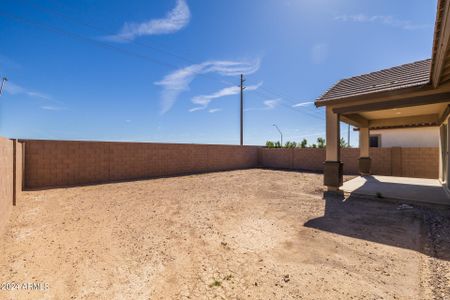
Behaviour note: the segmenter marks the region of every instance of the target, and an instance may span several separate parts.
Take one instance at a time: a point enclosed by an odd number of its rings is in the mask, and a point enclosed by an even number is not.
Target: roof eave
[[[424,84],[405,87],[396,89],[388,90],[377,92],[362,94],[353,96],[336,98],[325,100],[318,99],[314,103],[317,108],[325,106],[346,104],[350,104],[355,103],[359,101],[374,100],[379,99],[390,96],[402,96],[406,94],[431,90],[433,89],[433,87],[430,80],[428,83]]]
[[[449,1],[443,0],[438,0],[437,7],[437,11],[434,29],[434,34],[432,50],[432,60],[431,67],[430,78],[436,88],[439,83],[440,69],[440,65],[438,61],[439,52],[442,52],[442,41],[444,24],[447,20],[449,16],[445,13],[448,13]]]

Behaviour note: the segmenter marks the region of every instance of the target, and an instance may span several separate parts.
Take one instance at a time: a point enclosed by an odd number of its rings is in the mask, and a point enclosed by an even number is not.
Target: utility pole
[[[348,124],[348,141],[347,139],[348,143],[348,147],[350,147],[350,124]]]
[[[3,77],[2,80],[0,87],[0,97],[2,94],[3,88],[6,81],[7,81],[9,80],[5,77]]]
[[[245,81],[244,76],[245,75],[241,74],[240,81],[240,145],[242,146],[244,142],[243,137],[243,120],[244,114],[243,115],[244,106],[244,102],[243,104],[244,98],[244,88],[245,90],[244,83]]]
[[[281,131],[277,125],[275,124],[272,125],[277,129],[280,134],[281,142],[280,140],[281,146],[282,149],[283,145],[283,135]]]

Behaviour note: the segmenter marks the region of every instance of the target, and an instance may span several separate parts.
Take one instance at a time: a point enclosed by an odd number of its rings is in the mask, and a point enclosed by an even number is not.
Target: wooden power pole
[[[5,77],[3,77],[1,81],[0,90],[0,97],[2,94],[5,82],[9,80]]]
[[[245,81],[244,76],[245,75],[241,74],[240,83],[240,145],[242,146],[244,142],[243,137],[243,129],[244,107],[244,102],[243,104],[244,98],[244,88],[245,90],[244,83]]]

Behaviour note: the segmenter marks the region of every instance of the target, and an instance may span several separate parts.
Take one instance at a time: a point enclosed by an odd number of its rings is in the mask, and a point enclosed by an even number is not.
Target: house
[[[440,150],[439,167],[439,180],[447,190],[450,185],[449,177],[450,168],[448,154],[450,135],[448,124],[450,108],[450,1],[439,0],[438,3],[433,42],[432,58],[342,80],[333,86],[314,103],[318,107],[326,107],[326,159],[324,167],[324,183],[330,191],[338,191],[343,184],[343,165],[340,159],[340,121],[344,122],[359,128],[360,143],[359,166],[360,175],[371,175],[370,140],[371,131],[393,128],[405,128],[412,131],[416,128],[433,127],[439,131],[439,146]]]
[[[413,148],[415,147],[420,148],[435,148],[439,147],[439,127],[435,126],[427,126],[425,127],[401,128],[377,129],[370,130],[370,142],[369,140],[370,147],[379,148],[388,148],[392,147]]]

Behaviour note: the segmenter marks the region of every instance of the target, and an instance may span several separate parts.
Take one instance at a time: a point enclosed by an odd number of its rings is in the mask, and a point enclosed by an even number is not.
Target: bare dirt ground
[[[443,210],[412,208],[399,209],[399,205],[359,199],[349,199],[345,202],[333,197],[323,199],[322,176],[317,174],[262,170],[257,169],[73,188],[26,192],[14,211],[6,232],[0,239],[0,283],[47,283],[48,290],[0,290],[0,298],[11,299],[337,299],[450,299],[450,212]]]

